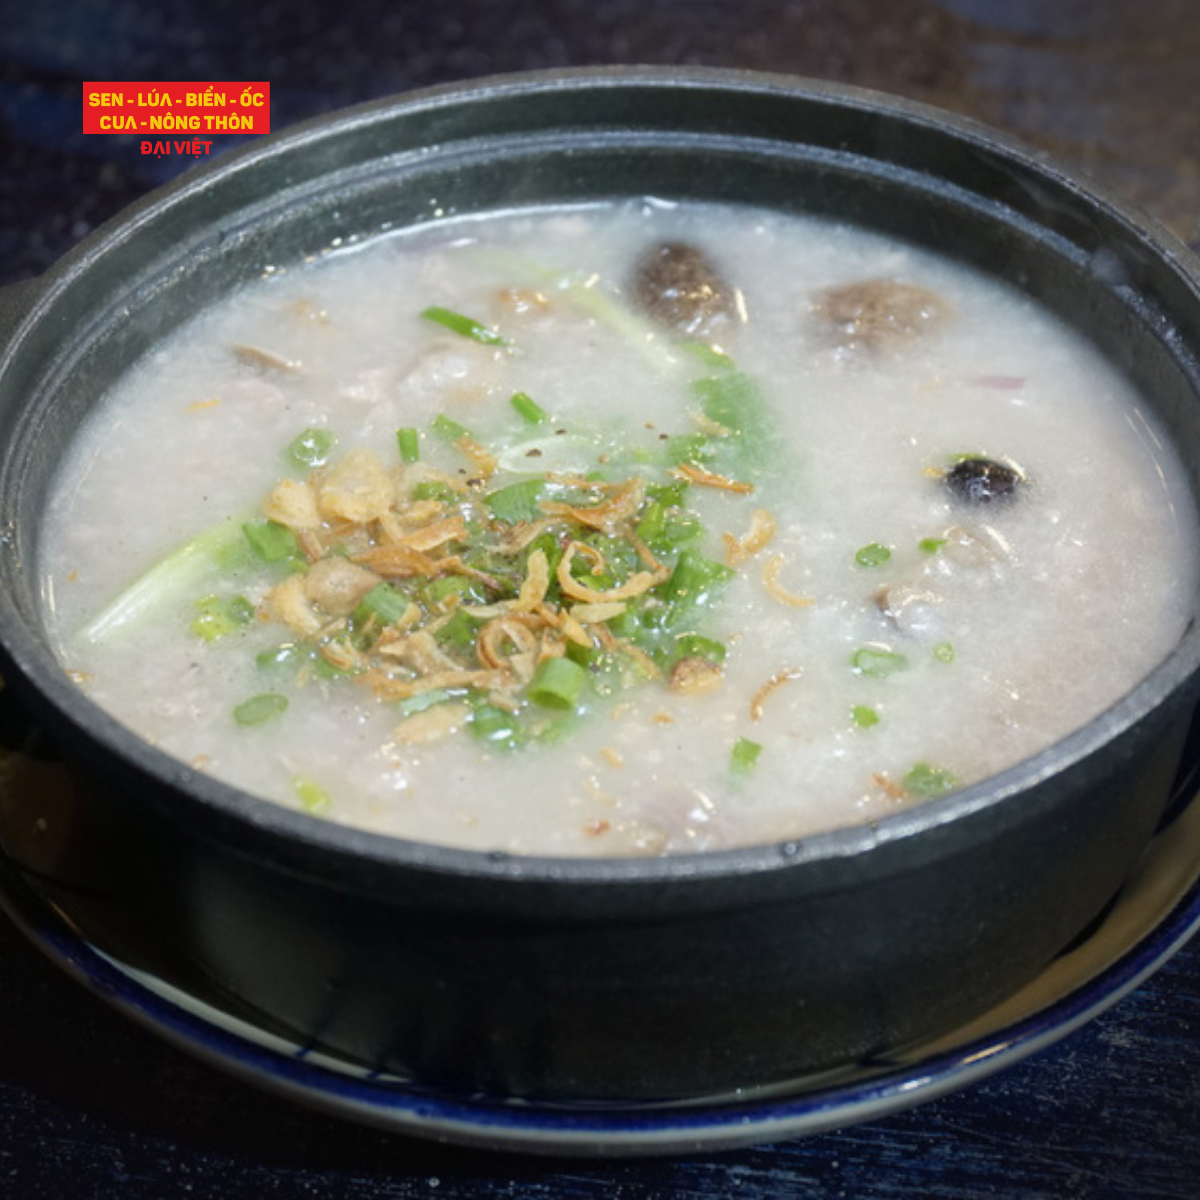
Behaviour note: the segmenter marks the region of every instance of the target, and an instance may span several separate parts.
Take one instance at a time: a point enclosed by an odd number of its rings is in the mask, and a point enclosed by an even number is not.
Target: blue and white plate
[[[694,1152],[791,1138],[873,1120],[971,1084],[1059,1040],[1110,1006],[1160,967],[1200,926],[1200,797],[1176,807],[1105,917],[1027,987],[968,1026],[886,1058],[769,1086],[674,1104],[565,1105],[479,1098],[366,1071],[361,1065],[306,1050],[110,958],[83,939],[50,905],[13,878],[0,891],[0,905],[51,958],[93,991],[163,1037],[223,1070],[307,1105],[376,1126],[446,1142],[529,1153],[614,1156]]]

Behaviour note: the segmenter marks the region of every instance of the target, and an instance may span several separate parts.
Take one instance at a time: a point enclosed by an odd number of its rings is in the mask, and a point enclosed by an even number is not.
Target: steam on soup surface
[[[550,213],[528,211],[443,223],[280,268],[187,325],[106,396],[62,471],[43,550],[46,590],[63,663],[95,700],[152,742],[209,773],[284,804],[407,838],[516,852],[594,856],[686,852],[781,839],[876,818],[993,773],[1053,743],[1120,697],[1169,652],[1189,619],[1196,591],[1195,514],[1178,469],[1138,396],[1087,346],[1026,298],[921,251],[848,228],[751,210],[644,202]]]

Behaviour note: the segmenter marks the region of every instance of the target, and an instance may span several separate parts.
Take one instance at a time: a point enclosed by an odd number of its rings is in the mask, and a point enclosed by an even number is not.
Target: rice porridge
[[[625,855],[686,852],[772,841],[874,819],[990,775],[1048,746],[1118,700],[1172,650],[1194,609],[1196,517],[1181,471],[1138,395],[1095,351],[1028,298],[923,251],[850,228],[752,210],[648,201],[461,219],[364,242],[278,269],[188,323],[105,396],[61,470],[40,554],[48,609],[62,664],[94,700],[148,740],[210,774],[276,802],[408,839],[522,854]]]

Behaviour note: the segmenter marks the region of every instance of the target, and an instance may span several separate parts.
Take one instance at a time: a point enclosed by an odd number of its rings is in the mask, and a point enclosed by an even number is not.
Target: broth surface
[[[923,251],[850,228],[752,210],[652,202],[463,219],[336,249],[305,264],[276,270],[185,326],[105,396],[61,471],[41,550],[48,610],[63,662],[94,700],[165,751],[270,800],[410,839],[519,853],[618,855],[688,852],[784,839],[871,819],[998,771],[1048,746],[1118,700],[1172,650],[1195,609],[1197,517],[1180,470],[1142,399],[1094,350],[1027,298]],[[509,483],[553,478],[526,513],[556,545],[601,543],[617,557],[589,577],[596,593],[677,568],[679,554],[733,569],[650,638],[632,617],[662,611],[671,582],[578,615],[592,648],[526,613],[543,659],[562,651],[586,673],[576,716],[479,686],[451,686],[430,697],[411,658],[396,659],[394,695],[329,670],[335,647],[300,668],[276,652],[306,639],[276,617],[288,566],[249,561],[239,525],[263,520],[263,501],[283,478],[318,489],[350,455],[367,449],[389,474],[407,520],[417,483],[449,482],[436,517],[485,526],[487,497]],[[142,572],[213,528],[225,546],[155,575],[153,602],[108,608]],[[961,498],[947,482],[961,463],[985,458],[1006,471],[1014,493],[982,504]],[[598,531],[555,517],[544,505],[597,506],[635,480],[640,508]],[[514,603],[481,585],[426,613],[436,644],[455,611]],[[310,472],[284,451],[311,429],[331,435],[328,463]],[[486,345],[428,315],[431,305],[471,317],[504,341]],[[241,724],[234,710],[261,695],[282,696],[287,708]],[[497,708],[526,730],[515,750],[495,736]],[[381,537],[369,522],[334,549],[326,520],[324,550],[356,557],[355,537]],[[399,428],[415,430],[419,462],[401,462]],[[361,641],[363,613],[332,633]],[[467,533],[428,552],[465,555]],[[520,537],[502,520],[490,533],[508,546]],[[674,531],[647,542],[664,512]],[[719,403],[734,378],[735,413]],[[464,447],[446,418],[471,433]]]

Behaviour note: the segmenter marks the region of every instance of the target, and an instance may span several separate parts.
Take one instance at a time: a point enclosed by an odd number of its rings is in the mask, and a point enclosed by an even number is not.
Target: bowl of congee
[[[70,795],[24,802],[42,851],[8,820],[0,827],[10,870],[106,955],[308,1046],[423,1085],[546,1102],[691,1100],[862,1062],[965,1023],[1036,977],[1114,898],[1163,818],[1197,693],[1200,298],[1190,254],[1165,231],[1046,158],[972,122],[868,92],[774,76],[635,68],[514,76],[404,96],[304,123],[193,170],[97,231],[46,275],[3,293],[0,642],[4,683],[71,763]]]

